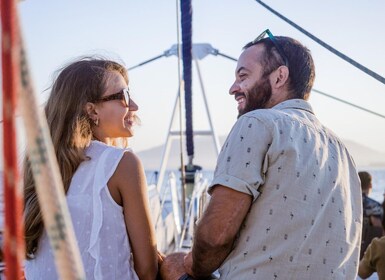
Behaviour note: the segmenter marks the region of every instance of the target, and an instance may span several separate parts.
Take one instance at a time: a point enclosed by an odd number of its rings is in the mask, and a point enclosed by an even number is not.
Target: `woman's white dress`
[[[90,145],[86,150],[86,154],[91,160],[83,161],[73,176],[67,196],[68,207],[70,212],[87,279],[138,279],[134,270],[130,244],[123,216],[123,208],[114,201],[110,194],[107,183],[115,171],[123,155],[126,150],[109,146],[97,141],[92,141]],[[43,233],[35,259],[26,261],[25,274],[27,280],[34,279],[58,279],[51,247],[46,232]]]

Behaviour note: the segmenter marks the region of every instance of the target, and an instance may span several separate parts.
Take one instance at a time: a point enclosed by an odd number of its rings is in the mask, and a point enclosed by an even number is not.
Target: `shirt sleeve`
[[[272,132],[264,122],[254,117],[246,116],[242,116],[235,124],[230,133],[223,146],[220,154],[218,158],[216,169],[214,173],[214,178],[209,188],[209,194],[215,185],[220,185],[228,187],[237,191],[251,195],[254,201],[259,195],[259,188],[264,182],[265,166],[266,154],[272,139]]]
[[[374,238],[371,243],[366,250],[363,258],[361,261],[361,265],[365,266],[366,269],[371,272],[377,272],[379,276],[380,275],[384,275],[385,277],[385,237],[381,237],[383,238]]]
[[[364,215],[368,217],[370,216],[374,216],[380,219],[382,219],[383,214],[383,210],[382,205],[375,201],[367,197],[366,196],[366,200],[364,202]]]

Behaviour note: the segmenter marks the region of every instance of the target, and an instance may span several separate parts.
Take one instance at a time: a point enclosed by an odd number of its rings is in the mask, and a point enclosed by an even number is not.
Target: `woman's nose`
[[[138,106],[133,99],[130,99],[129,104],[129,110],[132,111],[136,111],[140,108]]]

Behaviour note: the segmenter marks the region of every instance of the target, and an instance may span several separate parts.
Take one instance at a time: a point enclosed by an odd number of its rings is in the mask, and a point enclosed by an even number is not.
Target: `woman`
[[[53,85],[45,110],[51,135],[63,181],[70,212],[87,279],[155,279],[157,272],[157,253],[154,229],[151,223],[148,202],[146,181],[143,168],[138,158],[130,150],[113,147],[118,138],[125,139],[134,135],[133,127],[137,121],[136,113],[138,106],[129,96],[127,70],[118,63],[102,59],[84,58],[69,65],[61,70]],[[25,223],[27,258],[25,273],[27,279],[58,279],[48,238],[44,228],[30,166],[26,161],[24,178],[25,198]]]

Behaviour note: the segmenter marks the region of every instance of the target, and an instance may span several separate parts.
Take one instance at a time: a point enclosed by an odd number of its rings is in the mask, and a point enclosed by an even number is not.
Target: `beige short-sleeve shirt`
[[[385,236],[384,236],[380,238],[374,238],[370,244],[365,252],[363,259],[361,261],[361,265],[365,267],[365,269],[370,271],[372,273],[377,272],[379,279],[381,280],[385,279]]]
[[[218,184],[253,196],[253,202],[249,212],[242,226],[232,251],[219,269],[221,279],[353,279],[357,276],[362,223],[362,208],[360,184],[355,165],[345,146],[336,135],[326,128],[317,120],[309,103],[303,100],[295,99],[285,101],[270,109],[255,110],[240,117],[232,129],[219,156],[213,182],[209,190]]]

